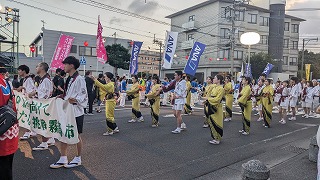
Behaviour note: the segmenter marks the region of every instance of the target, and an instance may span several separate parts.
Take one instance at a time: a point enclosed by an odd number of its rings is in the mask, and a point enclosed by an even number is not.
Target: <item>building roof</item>
[[[188,8],[177,12],[173,14],[166,16],[166,18],[172,18],[186,13],[205,6],[209,5],[213,3],[220,2],[233,3],[233,0],[209,0],[204,2]],[[267,9],[260,7],[247,4],[246,4],[242,6],[245,7],[249,9],[256,10],[262,12],[270,13],[271,11],[268,9]],[[299,21],[306,21],[306,20],[296,17],[289,15],[287,15],[284,17]]]
[[[43,33],[39,33],[36,37],[31,43],[30,46],[38,43],[42,38],[43,37]]]

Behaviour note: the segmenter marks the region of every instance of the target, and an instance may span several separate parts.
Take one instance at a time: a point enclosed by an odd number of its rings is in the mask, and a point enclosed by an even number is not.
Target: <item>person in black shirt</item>
[[[20,87],[20,83],[18,79],[18,75],[14,75],[14,80],[13,78],[12,85],[14,89],[15,89]]]
[[[66,74],[64,70],[63,69],[60,73],[59,80],[58,78],[57,88],[55,94],[56,96],[63,95],[65,91],[65,82],[64,77],[65,79]]]
[[[56,97],[58,94],[59,89],[58,88],[59,79],[61,78],[60,74],[61,74],[62,69],[58,68],[57,70],[56,68],[56,74],[52,81],[53,83],[53,89],[54,87],[53,93],[53,97]]]
[[[93,90],[94,82],[90,77],[92,74],[92,72],[91,71],[87,71],[85,74],[86,88],[87,88],[88,98],[89,110],[87,113],[87,108],[83,109],[85,110],[85,114],[88,115],[93,115],[93,104],[95,97],[95,91]]]

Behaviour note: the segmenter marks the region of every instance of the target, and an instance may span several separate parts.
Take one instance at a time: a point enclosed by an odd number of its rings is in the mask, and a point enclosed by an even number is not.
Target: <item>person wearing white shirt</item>
[[[291,89],[289,95],[289,106],[291,107],[292,113],[292,117],[287,120],[292,121],[296,120],[296,109],[298,98],[300,95],[301,91],[299,85],[300,84],[297,77],[292,77],[290,80],[291,85]]]
[[[302,97],[302,106],[304,109],[305,114],[301,117],[309,118],[311,106],[312,106],[313,98],[314,91],[313,90],[313,85],[311,81],[307,81],[306,84],[306,85],[303,90]]]
[[[37,73],[41,79],[39,85],[36,90],[28,94],[30,98],[31,97],[36,97],[39,99],[49,99],[51,96],[53,92],[53,84],[48,73],[47,73],[49,69],[49,65],[47,63],[43,62],[42,62],[37,65],[36,70]],[[42,136],[42,141],[40,145],[32,149],[35,151],[47,150],[49,146],[55,145],[55,142],[54,138],[47,138]]]
[[[62,63],[65,65],[64,69],[66,73],[69,73],[69,76],[66,81],[66,86],[64,100],[67,100],[71,104],[72,104],[74,109],[75,119],[79,136],[79,141],[77,144],[77,153],[73,160],[68,163],[67,152],[68,144],[61,142],[61,155],[59,160],[55,163],[49,166],[54,169],[63,167],[70,168],[76,167],[81,165],[81,155],[83,143],[80,135],[83,130],[84,114],[84,109],[87,105],[88,101],[88,95],[87,91],[86,84],[84,77],[80,76],[77,70],[80,66],[79,60],[72,56],[68,56]]]
[[[18,68],[18,73],[21,78],[23,78],[22,85],[20,83],[20,87],[16,89],[19,92],[21,92],[27,96],[31,93],[35,91],[36,89],[36,88],[32,79],[29,75],[30,69],[28,66],[24,65],[20,65]],[[25,140],[30,138],[31,137],[36,136],[37,134],[29,130],[27,130],[22,137],[20,137],[21,140]]]
[[[312,82],[314,87],[313,90],[314,91],[313,94],[314,94],[313,96],[312,111],[313,114],[311,115],[315,115],[315,113],[319,105],[320,88],[316,79],[313,79]]]

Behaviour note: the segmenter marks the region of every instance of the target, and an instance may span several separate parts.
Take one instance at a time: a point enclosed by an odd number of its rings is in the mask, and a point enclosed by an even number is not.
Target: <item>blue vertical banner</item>
[[[138,63],[139,55],[143,42],[135,41],[134,42],[132,48],[130,63],[130,68],[129,66],[130,72],[130,74],[136,75],[138,72]]]
[[[184,72],[189,75],[193,76],[195,75],[199,64],[200,58],[204,51],[207,45],[197,42],[196,41],[190,53],[188,61],[185,67]]]
[[[248,77],[252,78],[253,77],[252,74],[252,69],[251,64],[246,63],[248,64],[246,64],[246,69],[245,76]]]
[[[273,68],[275,66],[273,65],[269,63],[268,63],[265,68],[263,72],[261,72],[267,75],[265,76],[268,76]]]

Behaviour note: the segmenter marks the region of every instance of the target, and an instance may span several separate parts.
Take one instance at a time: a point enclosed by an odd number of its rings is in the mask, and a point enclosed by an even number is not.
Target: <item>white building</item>
[[[96,74],[96,67],[97,63],[96,52],[96,35],[80,34],[81,33],[66,32],[53,30],[43,29],[43,32],[36,36],[36,38],[29,44],[35,46],[35,52],[31,53],[38,63],[42,60],[50,65],[53,55],[61,34],[63,34],[75,37],[71,50],[70,55],[75,57],[79,59],[84,56],[86,60],[86,71],[89,70]],[[130,44],[131,40],[127,39],[123,39],[106,37],[105,45],[120,44],[126,48],[130,49],[131,48]],[[114,68],[108,64],[104,64],[98,63],[98,73],[109,72],[114,72]],[[31,63],[32,60],[28,61],[24,61],[20,60],[20,64],[25,64],[31,67],[31,71],[35,63]],[[121,76],[128,73],[128,70],[118,69],[118,74]],[[79,67],[79,71],[83,74],[83,67]],[[88,42],[88,46],[86,48],[84,45],[85,40]],[[41,59],[39,62],[39,58]]]
[[[220,72],[231,72],[230,50],[225,46],[230,42],[230,38],[231,21],[228,20],[231,15],[231,11],[227,10],[227,7],[232,5],[233,0],[210,0],[194,6],[168,16],[171,20],[171,31],[179,32],[177,49],[176,52],[177,58],[174,59],[172,69],[167,70],[163,69],[164,74],[171,77],[175,70],[179,70],[183,69],[187,61],[186,59],[190,52],[194,42],[198,41],[207,45],[204,53],[201,58],[196,77],[203,82],[205,76],[212,76]],[[261,52],[268,53],[269,46],[273,44],[268,44],[269,34],[269,21],[273,21],[270,17],[271,10],[255,6],[249,5],[242,5],[236,13],[237,16],[235,25],[237,29],[236,36],[236,45],[234,55],[234,72],[240,72],[242,62],[246,60],[248,48],[240,44],[240,38],[241,34],[252,31],[257,32],[261,35],[261,39],[260,43],[251,47],[251,54]],[[284,44],[282,71],[296,77],[298,69],[297,63],[298,55],[299,27],[300,22],[305,20],[293,16],[285,15]]]

